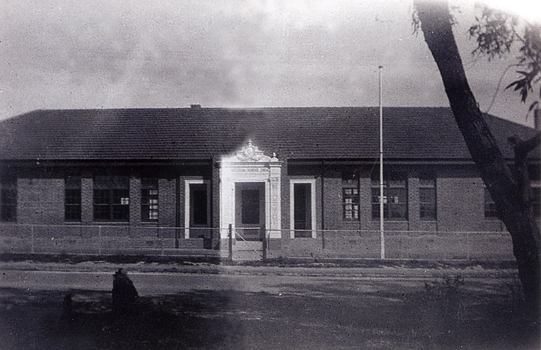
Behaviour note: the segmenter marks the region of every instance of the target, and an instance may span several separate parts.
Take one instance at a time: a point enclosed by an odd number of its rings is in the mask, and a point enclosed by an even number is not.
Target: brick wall
[[[507,234],[491,236],[505,229],[499,220],[484,219],[484,204],[483,183],[472,166],[430,168],[436,171],[436,200],[437,220],[423,221],[420,217],[419,188],[419,172],[424,169],[411,166],[404,166],[400,170],[407,174],[408,202],[408,220],[386,220],[384,226],[386,233],[386,255],[391,258],[447,258],[451,259],[472,257],[485,258],[510,258],[511,244]],[[360,220],[343,220],[342,181],[340,167],[325,169],[323,183],[323,194],[319,191],[318,196],[323,195],[323,214],[320,199],[316,203],[318,217],[323,217],[324,229],[329,231],[317,232],[317,239],[291,239],[289,235],[290,224],[289,215],[290,193],[290,177],[285,174],[282,179],[282,218],[283,236],[281,248],[283,256],[308,256],[319,255],[329,257],[379,258],[379,220],[372,220],[370,168],[361,168],[359,176]],[[300,178],[301,171],[295,169],[293,178]],[[472,238],[473,232],[486,232],[476,238]],[[483,248],[483,244],[490,246],[492,251]],[[463,232],[471,232],[468,240]],[[321,178],[318,178],[317,187],[321,185]]]
[[[211,182],[210,188],[211,194],[210,193],[211,205],[211,226],[215,228],[221,228],[220,215],[219,216],[220,208],[220,168],[214,165],[212,169]],[[213,230],[212,235],[211,247],[214,249],[228,249],[228,245],[226,242],[225,246],[220,239],[221,234],[219,229],[215,229],[217,230]],[[213,163],[214,164],[218,164],[214,158]]]
[[[130,213],[129,220],[130,225],[141,225],[141,179],[137,177],[131,177],[129,183],[129,196],[130,194],[129,209]]]
[[[420,204],[419,185],[419,181],[418,174],[410,172],[408,175],[407,183],[408,195],[408,229],[414,231],[420,230],[421,219],[420,218]]]
[[[34,225],[33,240],[35,248],[44,250],[51,249],[82,249],[73,237],[94,236],[98,232],[91,227],[100,225],[101,239],[110,238],[107,244],[113,249],[140,246],[155,248],[174,245],[178,198],[180,207],[179,218],[180,228],[184,227],[185,190],[184,179],[203,178],[199,175],[164,178],[159,180],[159,224],[141,224],[141,182],[139,177],[131,177],[130,182],[130,222],[113,224],[93,222],[93,181],[91,173],[85,173],[81,179],[82,211],[81,224],[87,228],[79,227],[80,233],[76,231],[77,224],[64,224],[64,178],[18,178],[18,223],[23,224],[57,225],[54,232],[49,229],[38,229]],[[418,169],[409,165],[399,170],[408,173],[408,220],[385,221],[388,257],[411,258],[425,256],[460,258],[466,243],[463,238],[452,235],[458,231],[468,232],[485,231],[499,232],[506,229],[499,220],[484,219],[484,186],[473,167],[439,167],[436,178],[437,221],[421,221],[419,217],[419,188]],[[300,167],[291,172],[287,166],[282,166],[281,203],[282,240],[268,246],[273,256],[297,256],[322,254],[321,256],[378,258],[379,237],[369,235],[379,230],[379,221],[372,219],[370,167],[362,168],[359,176],[360,220],[343,220],[342,180],[340,168],[326,168],[323,177],[316,177],[315,186],[316,221],[313,226],[318,230],[316,239],[290,239],[290,179],[314,179],[314,175],[321,173],[321,169]],[[467,243],[470,254],[488,257],[499,249],[509,250],[507,235],[492,237],[488,244],[483,238],[470,239]],[[212,226],[219,227],[219,171],[215,169],[211,183]],[[13,247],[29,247],[17,241],[18,237],[10,227],[4,225],[2,234],[3,244]],[[180,232],[181,246],[198,247],[202,241],[183,241],[184,234]],[[219,235],[215,233],[212,248],[219,248]],[[453,245],[457,250],[446,250],[446,245]],[[423,231],[426,237],[414,236]],[[25,231],[21,235],[26,237],[29,233]],[[321,227],[330,231],[320,232]],[[494,253],[500,257],[502,252]]]
[[[159,193],[158,191],[159,199],[158,201],[159,205],[159,226],[166,227],[175,227],[176,209],[176,183],[175,179],[159,179]]]
[[[64,220],[64,179],[52,178],[54,179],[44,178],[19,178],[17,182],[18,204],[17,210],[18,222],[24,224],[61,224]]]
[[[92,177],[82,177],[81,180],[81,223],[85,225],[90,225],[93,221],[93,181]]]
[[[342,219],[343,215],[342,210],[342,180],[340,172],[333,169],[327,171],[324,173],[325,177],[323,180],[324,194],[323,192],[324,210],[324,229],[330,229],[340,227],[344,224]],[[320,203],[318,207],[322,206]]]
[[[408,208],[408,220],[385,220],[385,230],[414,231],[498,231],[504,229],[499,220],[484,219],[484,203],[483,182],[476,174],[475,169],[462,167],[454,169],[442,167],[436,175],[436,200],[437,220],[423,221],[420,217],[419,188],[419,172],[413,167],[407,170]],[[332,169],[325,172],[323,197],[324,201],[323,221],[326,229],[333,230],[379,230],[379,220],[372,219],[371,192],[371,181],[369,172],[365,169],[361,169],[359,180],[360,220],[343,220],[343,201],[342,180],[339,171]],[[289,205],[289,181],[287,176],[284,180],[283,188],[287,195],[284,199],[284,204]],[[318,200],[317,204],[318,216],[321,216],[321,204]],[[283,220],[286,226],[283,228],[289,228],[289,220]]]
[[[486,220],[484,217],[484,200],[483,183],[481,179],[471,174],[464,174],[460,175],[453,171],[437,178],[437,197],[438,219],[438,230],[445,231],[483,231],[483,226]]]

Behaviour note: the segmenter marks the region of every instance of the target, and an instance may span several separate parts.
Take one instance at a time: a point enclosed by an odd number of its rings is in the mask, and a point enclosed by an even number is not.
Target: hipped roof
[[[85,110],[38,110],[0,122],[0,160],[161,160],[206,159],[230,153],[238,149],[249,139],[269,156],[275,153],[280,160],[293,159],[371,159],[379,157],[379,107],[341,108],[272,108],[250,109],[189,108],[181,109],[107,109]],[[428,160],[433,159],[463,160],[471,158],[449,108],[430,108],[390,107],[383,109],[384,156],[388,159]],[[506,140],[510,135],[519,135],[524,139],[534,136],[536,130],[493,116],[487,116],[487,121],[505,157],[512,158],[514,153]],[[539,158],[539,150],[532,156]]]

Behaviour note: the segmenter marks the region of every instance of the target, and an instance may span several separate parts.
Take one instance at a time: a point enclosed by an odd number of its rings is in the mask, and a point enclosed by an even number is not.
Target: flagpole
[[[379,180],[380,178],[379,187],[379,202],[380,224],[380,246],[381,250],[380,255],[381,259],[385,259],[385,247],[384,224],[384,207],[383,184],[383,115],[382,92],[383,94],[382,85],[382,78],[383,66],[379,66]]]

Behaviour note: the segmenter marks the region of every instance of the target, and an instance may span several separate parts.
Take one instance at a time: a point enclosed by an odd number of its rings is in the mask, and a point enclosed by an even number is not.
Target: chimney
[[[199,104],[191,104],[190,108],[193,109],[201,109],[201,105]]]
[[[534,121],[535,129],[540,130],[541,130],[541,108],[537,108],[534,112]]]

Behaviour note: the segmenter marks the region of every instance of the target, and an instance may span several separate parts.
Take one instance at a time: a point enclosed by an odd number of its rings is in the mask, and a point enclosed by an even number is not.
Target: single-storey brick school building
[[[0,121],[0,251],[4,253],[60,253],[79,254],[202,255],[238,259],[283,258],[380,258],[383,246],[386,259],[513,259],[510,236],[498,218],[492,200],[480,178],[449,108],[383,108],[383,209],[384,230],[380,232],[379,127],[379,107],[222,109],[194,106],[190,108],[158,109],[39,110]],[[487,121],[505,157],[513,164],[513,150],[506,140],[510,135],[531,138],[537,130],[487,114]],[[529,157],[536,212],[539,216],[540,154],[538,148]]]

